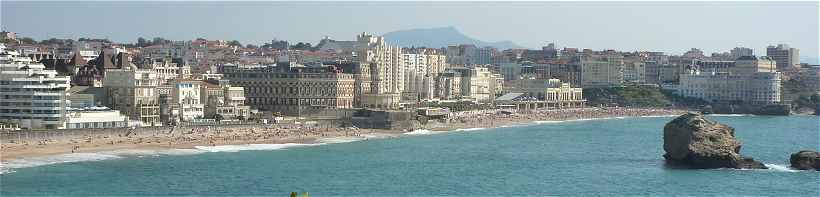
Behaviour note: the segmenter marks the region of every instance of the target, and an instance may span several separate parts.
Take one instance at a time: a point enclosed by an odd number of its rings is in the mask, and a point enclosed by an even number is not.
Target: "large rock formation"
[[[796,169],[803,170],[810,170],[812,169],[820,171],[820,155],[817,151],[809,150],[803,150],[798,152],[791,155],[790,160],[791,167]]]
[[[699,114],[689,113],[676,118],[664,126],[664,149],[666,153],[664,156],[669,164],[685,167],[702,169],[707,168],[733,168],[756,169],[764,169],[766,168],[762,163],[755,161],[751,158],[744,158],[739,154],[741,147],[741,142],[735,139],[734,129],[726,125],[709,120]]]

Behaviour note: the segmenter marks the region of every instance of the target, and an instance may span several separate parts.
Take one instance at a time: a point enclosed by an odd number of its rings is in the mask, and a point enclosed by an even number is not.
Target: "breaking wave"
[[[63,163],[67,163],[89,161],[95,161],[115,159],[124,158],[117,155],[97,153],[69,153],[71,154],[66,154],[47,156],[27,158],[16,159],[6,162],[0,164],[0,174],[14,172],[13,169],[20,168],[34,167],[48,165]]]
[[[424,129],[419,129],[409,132],[404,133],[402,134],[409,135],[426,135],[433,134],[434,132],[430,130]]]
[[[798,172],[801,170],[797,170],[793,169],[787,165],[777,164],[763,164],[771,170],[785,172]]]
[[[463,129],[457,129],[454,131],[472,131],[483,130],[487,128],[465,128]]]
[[[202,150],[208,152],[234,152],[252,150],[275,150],[284,149],[292,147],[298,147],[309,146],[322,145],[320,144],[313,144],[291,143],[286,143],[282,144],[255,144],[233,145],[229,145],[207,146],[195,146],[196,149]]]

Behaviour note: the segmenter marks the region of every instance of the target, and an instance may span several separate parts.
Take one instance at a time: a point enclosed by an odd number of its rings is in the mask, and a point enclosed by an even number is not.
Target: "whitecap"
[[[373,133],[369,133],[367,134],[361,134],[362,138],[363,136],[365,140],[372,139],[381,139],[393,137],[395,135],[389,134]]]
[[[157,155],[190,155],[203,153],[206,152],[201,150],[195,149],[125,149],[121,150],[117,150],[97,152],[101,154],[106,154],[122,156],[134,156]]]
[[[771,170],[775,171],[786,172],[799,172],[799,170],[793,169],[790,167],[786,165],[776,164],[764,164],[765,166]]]
[[[62,163],[83,162],[86,161],[97,161],[114,159],[118,159],[123,157],[117,155],[97,153],[71,153],[69,154],[64,154],[48,156],[34,157],[23,158],[15,159],[5,162],[0,165],[0,174],[5,173],[14,172],[11,169],[32,167],[57,164]]]
[[[538,124],[545,124],[560,123],[569,122],[567,121],[533,121],[533,123]]]
[[[290,143],[285,143],[283,144],[257,144],[235,145],[229,145],[207,146],[195,146],[195,148],[201,150],[209,152],[234,152],[250,150],[275,150],[284,149],[292,147],[312,146],[321,144],[312,144]]]
[[[402,134],[409,135],[426,135],[433,134],[434,132],[430,130],[424,129],[419,129],[409,132],[404,133]]]
[[[316,141],[322,144],[326,144],[345,143],[359,141],[364,140],[364,137],[335,137],[331,138],[321,138]]]
[[[463,129],[457,129],[454,131],[472,131],[483,130],[487,128],[465,128]]]

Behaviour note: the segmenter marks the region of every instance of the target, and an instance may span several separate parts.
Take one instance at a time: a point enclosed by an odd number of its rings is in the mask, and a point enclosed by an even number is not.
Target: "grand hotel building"
[[[223,67],[226,79],[230,79],[231,85],[244,87],[247,104],[264,111],[280,112],[287,115],[303,115],[323,109],[341,109],[353,107],[354,91],[354,74],[342,73],[333,66],[306,68],[291,68],[285,69],[268,66],[247,66],[227,65]]]

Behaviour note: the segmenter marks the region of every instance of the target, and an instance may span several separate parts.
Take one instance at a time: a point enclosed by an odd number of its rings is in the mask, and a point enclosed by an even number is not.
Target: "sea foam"
[[[95,161],[124,158],[117,155],[97,153],[69,153],[71,154],[66,154],[47,156],[36,157],[15,159],[7,162],[0,164],[0,174],[12,172],[16,168],[23,168],[40,166],[56,164],[63,163],[67,163],[89,161]]]
[[[402,134],[409,135],[425,135],[434,134],[434,132],[430,130],[424,129],[419,129],[409,132],[404,133]]]
[[[463,129],[457,129],[454,131],[472,131],[483,130],[487,128],[465,128]]]
[[[234,152],[250,150],[275,150],[284,149],[292,147],[312,146],[321,144],[312,144],[290,143],[285,143],[283,144],[256,144],[234,145],[229,145],[207,146],[195,146],[195,148],[201,150],[209,152]]]
[[[334,137],[332,138],[323,138],[316,140],[321,144],[328,144],[345,143],[359,141],[366,139],[363,137]]]
[[[771,170],[783,172],[799,172],[799,170],[792,169],[792,168],[787,165],[777,164],[763,164]]]

